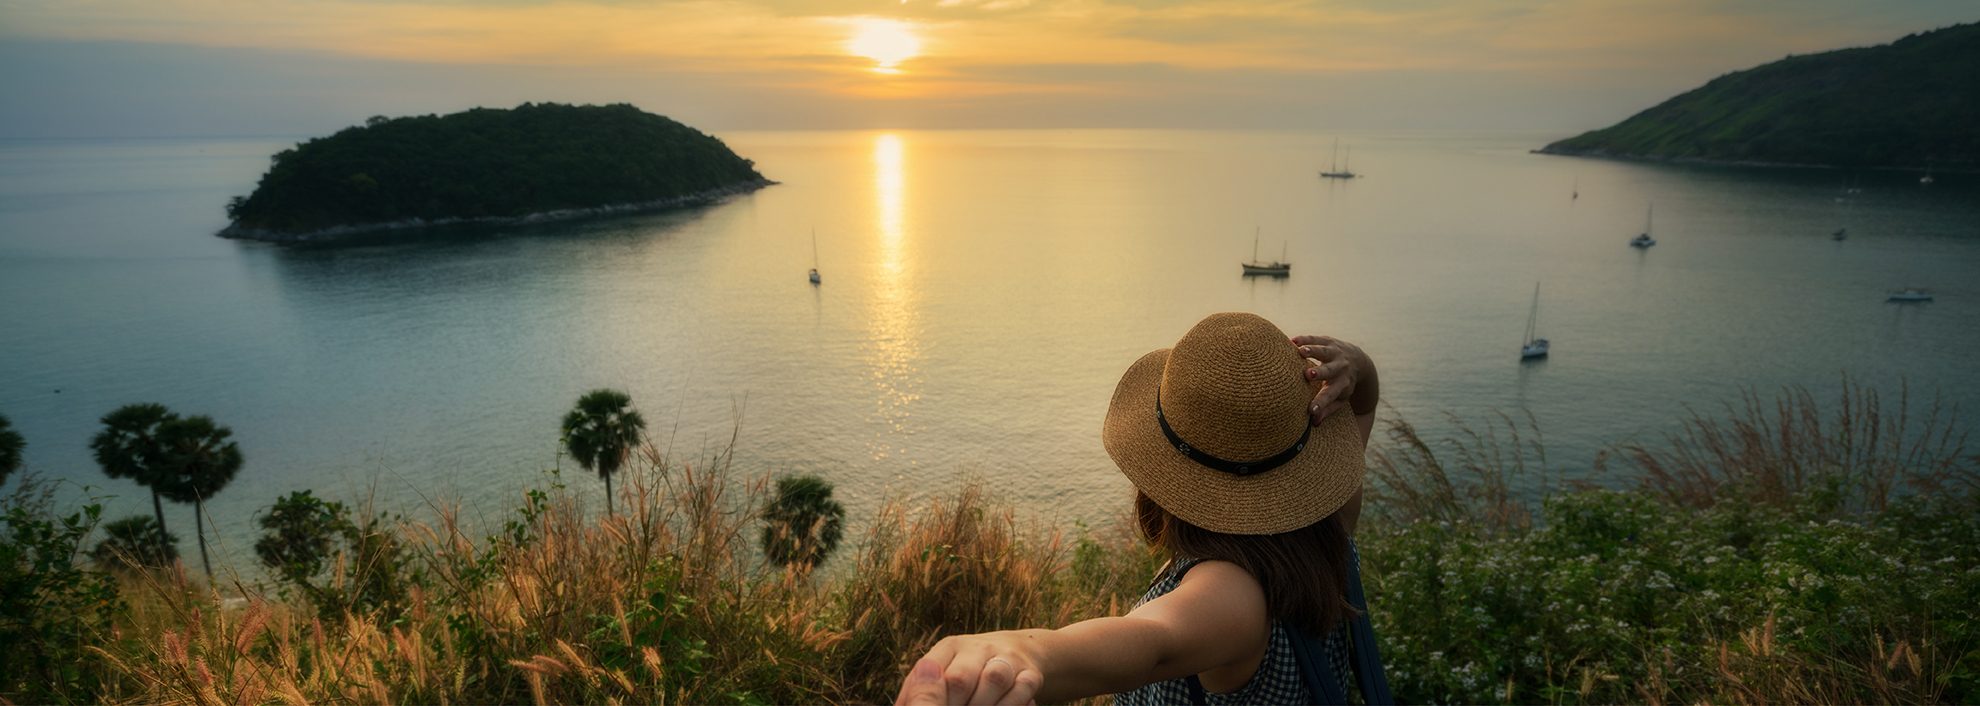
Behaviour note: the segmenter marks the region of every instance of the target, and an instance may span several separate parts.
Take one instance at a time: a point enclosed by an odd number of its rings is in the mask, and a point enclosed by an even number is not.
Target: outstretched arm
[[[1228,665],[1257,662],[1263,655],[1270,632],[1263,591],[1255,579],[1234,564],[1212,561],[1194,568],[1175,590],[1138,607],[1125,616],[1092,619],[1055,630],[1020,630],[946,637],[917,662],[897,698],[897,704],[922,703],[934,693],[926,678],[940,669],[946,704],[1024,704],[1032,701],[1055,702],[1127,690]]]

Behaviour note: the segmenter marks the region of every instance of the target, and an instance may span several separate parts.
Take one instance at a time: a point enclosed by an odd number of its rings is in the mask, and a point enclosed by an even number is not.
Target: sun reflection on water
[[[874,219],[879,238],[879,264],[867,317],[868,336],[863,348],[875,390],[875,418],[884,424],[885,431],[869,443],[870,452],[876,460],[903,453],[909,447],[901,437],[914,434],[909,407],[920,398],[922,381],[919,363],[921,327],[916,303],[918,292],[912,273],[907,269],[906,206],[906,145],[899,135],[884,132],[874,138],[872,158],[874,173],[875,210]]]

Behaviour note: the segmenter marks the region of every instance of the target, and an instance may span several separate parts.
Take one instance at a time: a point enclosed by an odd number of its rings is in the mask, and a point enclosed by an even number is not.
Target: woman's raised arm
[[[1380,396],[1376,368],[1371,358],[1355,344],[1327,336],[1297,336],[1290,339],[1304,357],[1319,362],[1317,366],[1308,368],[1306,373],[1308,381],[1325,381],[1325,385],[1315,398],[1311,406],[1312,424],[1318,425],[1322,419],[1346,406],[1355,415],[1359,434],[1364,448],[1371,438]]]

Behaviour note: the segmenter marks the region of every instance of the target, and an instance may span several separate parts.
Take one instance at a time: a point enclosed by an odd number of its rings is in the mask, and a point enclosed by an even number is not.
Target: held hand
[[[1028,653],[1024,639],[1010,632],[945,637],[917,662],[903,684],[896,701],[896,706],[921,706],[935,704],[1022,706],[1035,703],[1034,697],[1043,680],[1034,658]]]
[[[941,706],[946,703],[947,698],[942,673],[943,666],[931,659],[925,657],[917,661],[904,682],[895,702],[896,706]]]
[[[1305,374],[1307,381],[1324,381],[1322,389],[1315,397],[1310,406],[1311,424],[1318,425],[1324,419],[1347,406],[1357,383],[1368,366],[1367,356],[1357,345],[1327,336],[1297,336],[1290,339],[1302,356],[1318,364],[1307,368]]]

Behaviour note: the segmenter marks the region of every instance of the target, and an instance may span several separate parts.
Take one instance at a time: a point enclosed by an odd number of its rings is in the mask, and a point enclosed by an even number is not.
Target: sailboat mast
[[[1537,281],[1528,320],[1525,335],[1525,345],[1531,345],[1534,339],[1536,330],[1538,298],[1540,285]]]
[[[1257,255],[1260,233],[1259,228],[1255,227],[1254,238],[1254,254],[1252,260],[1253,263],[1258,262],[1258,255]]]
[[[1287,252],[1286,243],[1282,242],[1282,254],[1281,259],[1277,262],[1281,264],[1286,263],[1286,256]]]
[[[1339,172],[1339,164],[1340,150],[1338,138],[1335,138],[1333,144],[1332,155],[1330,159],[1330,172]]]
[[[815,227],[812,230],[812,242],[814,253],[814,269],[816,269],[818,264],[818,252],[817,247]]]

